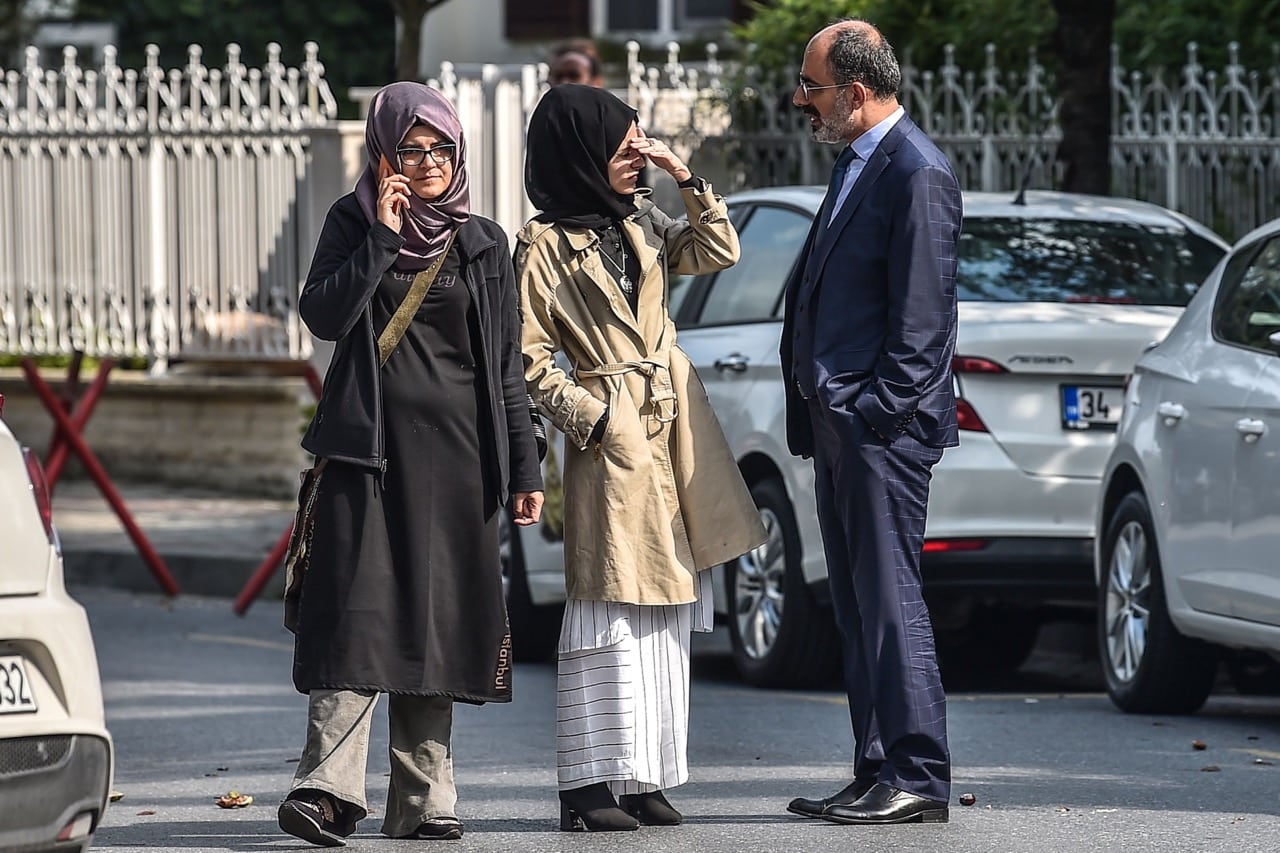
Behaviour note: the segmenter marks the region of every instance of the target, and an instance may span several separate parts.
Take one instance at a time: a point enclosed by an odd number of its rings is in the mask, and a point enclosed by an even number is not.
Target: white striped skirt
[[[558,781],[561,791],[607,781],[615,795],[642,793],[675,787],[688,780],[687,749],[690,669],[689,654],[691,631],[709,632],[714,626],[710,571],[698,573],[697,600],[692,604],[647,606],[613,602],[572,600],[567,601],[558,651],[557,744]]]

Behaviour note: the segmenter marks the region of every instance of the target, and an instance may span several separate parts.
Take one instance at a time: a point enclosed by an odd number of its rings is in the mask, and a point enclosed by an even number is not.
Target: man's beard
[[[820,124],[812,129],[812,138],[816,141],[822,143],[837,143],[846,141],[851,137],[854,129],[854,122],[851,114],[852,108],[848,96],[849,89],[846,87],[837,93],[834,107],[827,118],[820,118]],[[842,119],[836,120],[839,115]]]

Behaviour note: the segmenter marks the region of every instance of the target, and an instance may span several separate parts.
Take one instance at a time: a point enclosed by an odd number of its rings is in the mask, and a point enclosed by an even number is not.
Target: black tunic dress
[[[510,701],[510,650],[498,552],[498,498],[485,484],[481,459],[495,451],[488,427],[480,428],[485,381],[480,369],[478,316],[454,251],[450,254],[399,345],[381,369],[387,466],[385,477],[367,468],[330,461],[324,470],[318,492],[311,562],[303,582],[294,669],[296,689],[353,689],[415,695],[443,695],[467,702]],[[374,328],[381,331],[403,299],[414,276],[390,271],[384,276],[371,304]]]

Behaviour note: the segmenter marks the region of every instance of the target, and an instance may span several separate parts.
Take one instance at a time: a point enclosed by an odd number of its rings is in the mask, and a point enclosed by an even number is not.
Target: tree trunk
[[[400,25],[396,54],[396,72],[397,80],[419,81],[423,79],[420,67],[421,39],[422,27],[425,16],[433,8],[442,4],[446,0],[390,0]]]
[[[1111,183],[1110,155],[1111,129],[1111,46],[1117,0],[1052,0],[1058,17],[1052,41],[1060,63],[1058,79],[1061,99],[1060,114],[1062,137],[1057,157],[1064,165],[1063,191],[1109,195]]]

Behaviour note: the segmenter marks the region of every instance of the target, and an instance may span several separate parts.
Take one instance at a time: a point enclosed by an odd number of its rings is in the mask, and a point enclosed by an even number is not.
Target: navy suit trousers
[[[814,430],[815,492],[835,615],[842,639],[845,681],[855,741],[854,772],[857,779],[873,779],[929,799],[946,802],[950,793],[950,758],[947,743],[945,698],[938,670],[933,631],[921,589],[920,564],[931,470],[943,453],[904,434],[888,445],[878,437],[852,408],[830,408],[811,398],[808,403]]]

